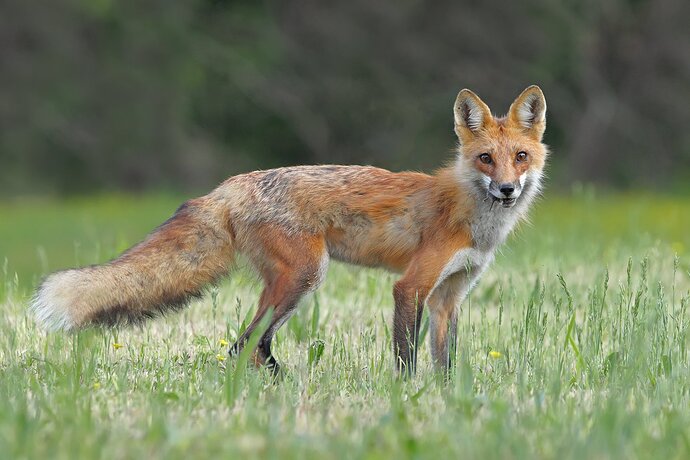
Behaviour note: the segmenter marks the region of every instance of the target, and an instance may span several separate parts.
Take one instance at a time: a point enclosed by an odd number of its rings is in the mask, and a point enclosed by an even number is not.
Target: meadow
[[[63,201],[16,201],[0,205],[0,458],[154,458],[615,458],[690,458],[690,361],[687,350],[690,336],[690,199],[648,194],[601,194],[583,187],[563,197],[548,195],[536,205],[530,223],[520,226],[461,308],[457,365],[449,383],[432,374],[427,340],[421,347],[418,374],[404,382],[395,377],[390,330],[394,274],[333,263],[323,288],[303,301],[299,311],[277,335],[273,351],[285,370],[279,380],[247,364],[247,357],[227,358],[227,349],[251,316],[261,285],[243,266],[182,313],[151,321],[140,328],[84,331],[76,334],[44,333],[25,310],[31,291],[42,275],[56,269],[105,261],[135,242],[171,214],[184,197],[165,195],[113,195]]]

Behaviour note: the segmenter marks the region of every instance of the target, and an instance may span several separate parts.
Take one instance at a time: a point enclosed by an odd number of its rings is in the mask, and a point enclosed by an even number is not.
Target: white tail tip
[[[71,330],[76,328],[76,324],[70,313],[70,308],[74,300],[72,293],[74,289],[74,282],[77,274],[77,270],[67,270],[50,275],[45,279],[38,289],[31,302],[30,309],[34,313],[36,320],[41,326],[50,331],[65,330]]]

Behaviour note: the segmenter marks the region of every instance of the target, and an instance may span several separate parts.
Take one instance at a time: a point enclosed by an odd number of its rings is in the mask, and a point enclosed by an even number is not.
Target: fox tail
[[[152,317],[182,308],[189,299],[201,294],[204,287],[216,281],[229,271],[233,258],[233,241],[227,209],[206,196],[184,203],[172,217],[147,236],[145,240],[126,251],[116,259],[104,264],[56,272],[44,279],[32,299],[31,307],[39,323],[50,330],[74,330],[89,326],[136,323]]]

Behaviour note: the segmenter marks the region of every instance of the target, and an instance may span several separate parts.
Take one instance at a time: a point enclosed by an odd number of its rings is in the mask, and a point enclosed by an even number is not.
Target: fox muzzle
[[[489,185],[489,192],[495,201],[500,201],[503,207],[512,207],[522,191],[522,186],[519,181],[498,183],[492,180]]]

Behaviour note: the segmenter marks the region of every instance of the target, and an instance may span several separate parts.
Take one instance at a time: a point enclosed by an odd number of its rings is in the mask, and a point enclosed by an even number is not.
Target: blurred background
[[[549,181],[554,190],[580,182],[618,189],[689,190],[690,154],[690,3],[686,0],[528,0],[523,2],[374,0],[269,2],[204,0],[185,1],[151,0],[3,0],[0,4],[0,197],[74,195],[107,191],[173,190],[180,193],[205,192],[229,175],[253,169],[307,163],[359,163],[395,169],[431,170],[447,160],[454,145],[451,104],[462,87],[474,89],[498,115],[504,113],[515,96],[528,84],[539,83],[546,95],[549,109],[546,142],[553,147]]]
[[[395,170],[407,169],[431,171],[450,159],[454,145],[452,106],[458,91],[465,86],[478,93],[497,114],[503,114],[520,91],[534,82],[542,87],[549,103],[546,142],[553,148],[544,200],[533,210],[533,224],[540,232],[519,231],[507,247],[537,267],[542,255],[559,255],[564,273],[574,270],[583,258],[617,266],[631,256],[637,260],[651,253],[677,254],[690,277],[690,199],[690,0],[527,0],[519,2],[390,0],[309,1],[135,0],[0,0],[0,280],[0,291],[30,291],[43,274],[59,268],[101,262],[117,255],[169,216],[184,199],[206,192],[230,175],[261,168],[318,163],[370,164]]]

